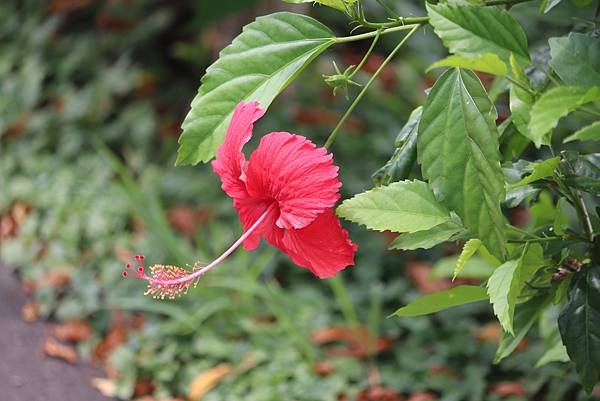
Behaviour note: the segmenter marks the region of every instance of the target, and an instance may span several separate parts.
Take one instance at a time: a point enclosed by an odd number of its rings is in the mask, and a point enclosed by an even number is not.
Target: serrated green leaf
[[[516,306],[514,318],[514,336],[504,330],[495,356],[494,363],[498,363],[512,353],[523,339],[537,320],[540,314],[548,301],[547,295],[541,295],[532,298],[527,301]]]
[[[600,87],[594,87],[590,88],[570,86],[558,86],[544,93],[535,103],[531,109],[530,119],[527,134],[523,133],[531,139],[539,149],[542,144],[549,145],[551,140],[551,131],[558,123],[560,119],[581,106],[591,102],[600,101]]]
[[[445,67],[459,67],[488,73],[499,76],[506,76],[508,72],[506,65],[496,54],[490,53],[486,53],[480,56],[471,58],[464,57],[457,55],[451,55],[430,65],[427,69],[427,72],[434,68]]]
[[[177,164],[195,164],[201,161],[206,162],[212,158],[223,139],[233,111],[240,101],[256,100],[264,107],[268,107],[275,97],[318,55],[333,43],[333,33],[324,25],[310,17],[286,12],[281,12],[258,18],[252,23],[246,26],[241,34],[227,47],[220,54],[219,59],[208,68],[197,95],[192,102],[191,108],[182,125],[183,132],[179,139],[179,145]]]
[[[478,239],[469,239],[465,244],[460,254],[454,269],[453,274],[452,280],[453,282],[464,267],[467,262],[475,253],[481,245],[481,241]]]
[[[420,120],[422,112],[422,107],[418,107],[411,114],[407,122],[398,134],[395,145],[399,147],[394,152],[394,153],[389,161],[372,175],[375,185],[387,185],[393,182],[407,178],[415,163],[417,155],[416,151],[418,124]]]
[[[347,11],[347,7],[352,7],[356,0],[283,0],[284,2],[294,4],[311,3],[320,4],[332,8],[342,11]]]
[[[434,5],[426,2],[430,22],[435,32],[442,40],[445,46],[453,53],[466,57],[475,58],[487,53],[492,53],[497,55],[508,64],[510,52],[514,53],[520,63],[525,64],[529,63],[529,54],[526,36],[521,26],[508,12],[496,7],[486,7],[466,5],[456,5],[441,3]]]
[[[600,266],[590,265],[582,268],[573,281],[566,306],[559,316],[559,327],[562,339],[566,347],[569,356],[575,364],[576,369],[580,376],[585,390],[590,393],[594,386],[600,379]]]
[[[567,85],[571,85],[587,87],[594,86],[600,86],[600,41],[595,38],[579,33],[572,32],[567,36],[549,39],[551,55],[551,65],[559,76]]]
[[[407,305],[397,310],[393,315],[403,317],[408,317],[425,315],[433,313],[456,306],[488,299],[485,288],[467,285],[461,285],[448,290],[437,292],[419,297]]]
[[[529,165],[533,169],[532,173],[522,179],[516,183],[509,185],[506,189],[513,189],[522,186],[527,185],[531,183],[547,177],[552,176],[554,172],[558,166],[560,162],[560,157],[555,157],[539,162],[534,162]]]
[[[493,310],[504,330],[514,336],[513,324],[514,310],[518,293],[518,278],[520,263],[520,259],[507,261],[496,269],[488,281],[488,295],[493,306]]]
[[[423,176],[427,178],[436,195],[447,207],[456,212],[473,236],[479,238],[494,255],[500,259],[504,259],[504,219],[499,205],[504,199],[504,177],[500,166],[498,144],[498,135],[495,122],[497,116],[495,108],[477,77],[469,70],[453,69],[444,73],[435,84],[428,96],[420,123],[417,144],[418,158],[421,164]]]
[[[573,134],[564,139],[563,143],[565,143],[577,140],[584,141],[596,141],[600,140],[600,120],[591,124],[580,129]]]
[[[459,224],[451,220],[427,230],[420,231],[413,233],[404,233],[399,236],[389,245],[389,249],[415,250],[416,249],[429,249],[448,240],[465,229]]]
[[[346,200],[337,208],[337,214],[346,219],[365,226],[370,229],[379,231],[388,230],[395,232],[414,232],[429,229],[450,220],[450,213],[442,204],[438,202],[425,182],[414,180],[416,181],[404,181],[393,183],[387,186],[377,187]]]
[[[478,255],[473,255],[465,264],[461,271],[461,277],[470,279],[485,280],[491,276],[495,270],[494,266],[483,257]],[[450,256],[439,259],[434,265],[431,273],[431,277],[436,278],[452,278],[457,261],[456,256]]]

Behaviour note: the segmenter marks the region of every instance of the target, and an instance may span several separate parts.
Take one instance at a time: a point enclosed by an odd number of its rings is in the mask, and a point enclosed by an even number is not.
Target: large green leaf
[[[530,163],[530,168],[532,168],[532,173],[524,177],[519,181],[515,183],[508,186],[508,189],[513,189],[522,186],[527,185],[531,183],[547,177],[552,176],[555,170],[558,166],[560,162],[560,157],[554,157],[540,162],[536,162]]]
[[[212,158],[223,139],[233,111],[239,102],[253,100],[259,101],[262,107],[268,107],[275,97],[319,54],[333,43],[333,34],[326,26],[309,17],[291,13],[282,12],[265,16],[246,26],[241,34],[227,47],[221,53],[219,59],[207,69],[198,93],[192,102],[191,108],[182,125],[183,132],[179,140],[177,164],[195,164],[201,161],[206,162]]]
[[[496,269],[488,281],[488,292],[493,308],[494,312],[502,326],[504,330],[513,335],[514,335],[513,325],[514,311],[519,288],[518,281],[518,277],[521,259],[507,261]]]
[[[504,177],[500,166],[498,144],[498,135],[495,122],[497,116],[495,108],[477,77],[469,70],[453,69],[444,73],[435,84],[428,96],[419,127],[419,134],[417,143],[418,157],[422,167],[423,174],[429,181],[436,195],[443,203],[460,216],[465,226],[475,238],[479,238],[492,253],[502,260],[504,255],[504,220],[499,203],[504,200]]]
[[[591,392],[592,388],[600,379],[600,266],[596,265],[586,266],[578,273],[572,284],[566,307],[561,313],[559,319],[559,327],[562,339],[569,356],[574,363],[577,371],[581,377],[583,385],[587,392]]]
[[[533,325],[538,319],[543,309],[550,299],[545,295],[540,295],[530,299],[523,303],[517,305],[514,318],[514,336],[504,330],[495,356],[494,363],[498,363],[513,352],[529,331]]]
[[[364,225],[370,229],[382,231],[387,230],[395,232],[414,232],[429,229],[450,220],[449,211],[440,203],[436,199],[426,183],[416,180],[414,181],[404,181],[393,183],[387,186],[381,186],[357,195],[350,199],[345,200],[337,209],[337,214],[346,219]]]
[[[506,65],[496,54],[490,53],[486,53],[478,57],[472,58],[468,58],[457,55],[451,55],[430,65],[427,69],[427,71],[435,68],[444,67],[456,67],[465,68],[488,73],[500,76],[505,76],[508,72]]]
[[[435,32],[442,40],[445,46],[453,53],[469,58],[478,58],[487,53],[494,53],[507,63],[511,52],[516,56],[520,63],[525,64],[529,63],[529,55],[526,35],[520,25],[508,12],[496,7],[482,7],[478,5],[455,5],[444,3],[435,4],[426,3],[431,25],[434,27]]]
[[[408,120],[399,133],[395,144],[397,147],[389,161],[372,175],[372,179],[376,185],[386,185],[393,182],[407,178],[416,161],[417,153],[416,147],[417,139],[418,124],[420,120],[422,112],[422,108],[420,105],[417,109],[413,110]]]
[[[295,4],[308,3],[312,3],[319,4],[333,8],[342,11],[346,11],[353,6],[356,0],[282,0],[285,2]]]
[[[528,131],[529,138],[539,147],[543,144],[548,146],[551,141],[551,131],[558,123],[560,119],[581,106],[591,102],[600,101],[600,87],[592,87],[592,88],[573,86],[558,86],[546,92],[536,101],[531,110],[531,116]]]
[[[438,312],[442,310],[461,305],[488,299],[485,288],[467,285],[461,285],[448,290],[437,292],[419,297],[407,305],[397,310],[393,315],[404,317],[420,316]]]
[[[420,248],[427,249],[444,242],[461,232],[465,230],[462,225],[452,220],[449,221],[436,226],[430,229],[411,233],[404,233],[399,236],[389,245],[389,249],[415,250]]]
[[[573,134],[565,138],[563,142],[569,142],[577,140],[584,141],[600,141],[600,120],[595,122],[580,129]]]
[[[580,33],[575,33],[571,32],[568,36],[556,38],[551,38],[549,41],[551,52],[551,64],[556,72],[565,83],[569,85],[586,86],[600,86],[600,40]]]
[[[510,102],[509,103],[512,121],[519,132],[524,136],[529,137],[528,130],[528,126],[530,118],[530,111],[535,99],[530,91],[531,87],[531,83],[521,67],[517,62],[513,54],[510,54],[510,63],[514,81],[511,85],[509,97]]]

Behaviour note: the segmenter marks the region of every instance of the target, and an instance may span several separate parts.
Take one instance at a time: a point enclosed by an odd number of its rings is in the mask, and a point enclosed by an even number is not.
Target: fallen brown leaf
[[[499,323],[495,322],[489,322],[483,326],[474,330],[473,330],[472,334],[478,341],[486,343],[499,343],[501,338],[502,333],[502,329]]]
[[[330,362],[323,360],[314,363],[313,367],[313,371],[318,375],[324,377],[329,375],[335,371],[335,368]]]
[[[525,388],[521,382],[515,381],[503,381],[491,385],[489,390],[492,393],[500,397],[518,396],[526,396],[527,392]]]
[[[452,282],[448,279],[437,279],[431,277],[432,267],[429,263],[420,262],[416,261],[408,262],[407,271],[409,277],[421,292],[426,293],[430,293],[448,289],[452,287]]]
[[[391,339],[384,337],[374,338],[373,336],[365,326],[360,326],[352,328],[336,326],[321,329],[316,331],[311,334],[311,339],[315,344],[320,345],[337,342],[342,343],[343,347],[334,348],[330,349],[329,354],[333,356],[352,356],[360,359],[364,359],[370,356],[375,355],[389,348],[392,343]]]
[[[43,276],[41,282],[55,289],[67,286],[70,282],[71,278],[71,269],[67,267],[64,267],[59,269],[47,271]]]
[[[38,304],[34,301],[28,301],[23,307],[21,311],[21,315],[23,320],[29,322],[33,322],[38,320],[39,316],[39,309]]]
[[[92,387],[96,388],[100,393],[106,397],[116,397],[117,388],[116,383],[112,380],[104,378],[92,378],[91,383]]]
[[[155,387],[151,379],[149,378],[139,378],[136,382],[134,388],[134,397],[138,397],[147,396],[153,393]]]
[[[405,399],[399,394],[391,389],[380,386],[376,386],[360,391],[357,397],[357,401],[402,401]]]
[[[43,350],[46,355],[50,357],[61,359],[70,363],[74,364],[78,362],[78,358],[74,348],[71,346],[62,344],[53,339],[49,337],[44,340],[43,346]]]
[[[92,330],[88,322],[80,319],[76,319],[62,324],[55,325],[52,329],[52,334],[60,340],[64,341],[75,342],[81,342],[86,340],[92,335]]]
[[[201,373],[193,379],[189,386],[187,397],[189,401],[199,401],[203,396],[205,394],[213,388],[222,380],[233,371],[233,367],[229,364],[223,363]]]
[[[434,401],[438,399],[438,396],[431,392],[418,392],[420,393],[416,393],[409,397],[407,401]]]

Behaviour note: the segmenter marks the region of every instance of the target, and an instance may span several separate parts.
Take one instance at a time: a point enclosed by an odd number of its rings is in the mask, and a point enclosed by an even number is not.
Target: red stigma
[[[145,276],[145,269],[143,261],[146,258],[142,255],[137,255],[134,257],[137,262],[137,271],[134,276],[138,278],[144,278]],[[125,269],[131,269],[132,265],[131,263],[126,263],[125,265]],[[130,275],[127,271],[123,271],[122,274],[123,277],[129,277]]]

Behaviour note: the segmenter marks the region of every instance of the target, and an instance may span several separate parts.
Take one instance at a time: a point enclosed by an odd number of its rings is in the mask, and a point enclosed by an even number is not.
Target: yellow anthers
[[[196,266],[191,271],[177,266],[169,265],[162,265],[158,264],[150,267],[151,278],[148,281],[148,288],[144,295],[149,295],[156,299],[174,299],[182,294],[186,294],[189,288],[192,283],[196,287],[199,277],[193,278],[189,277],[195,270]]]

